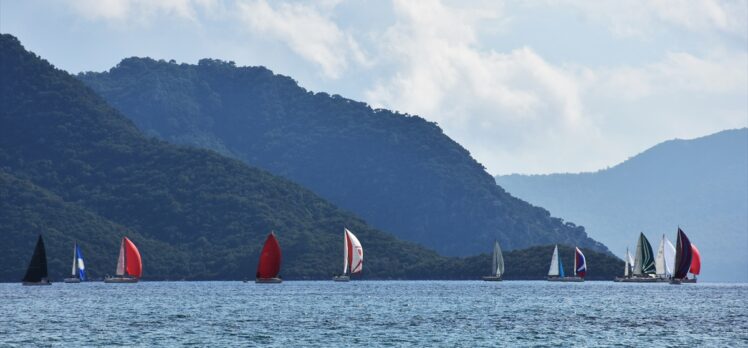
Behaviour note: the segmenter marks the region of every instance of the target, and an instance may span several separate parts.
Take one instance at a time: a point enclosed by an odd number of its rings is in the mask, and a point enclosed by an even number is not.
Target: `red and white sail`
[[[346,228],[344,231],[344,269],[343,274],[348,274],[349,269],[351,274],[362,272],[363,262],[363,249],[360,242],[353,233]]]
[[[140,254],[136,246],[127,237],[123,237],[121,244],[116,273],[117,276],[121,276],[128,275],[139,279],[142,275],[142,262]]]

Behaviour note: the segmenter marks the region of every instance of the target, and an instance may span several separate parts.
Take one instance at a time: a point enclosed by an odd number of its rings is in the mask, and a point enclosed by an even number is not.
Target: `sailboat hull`
[[[584,282],[584,278],[572,276],[568,277],[547,277],[548,282],[549,281],[558,282]]]
[[[256,278],[255,283],[262,284],[273,284],[282,283],[282,279],[280,278]]]
[[[502,278],[499,276],[484,276],[483,275],[482,280],[487,281],[502,281]]]
[[[349,282],[350,280],[350,276],[345,275],[341,275],[339,276],[335,276],[333,277],[333,281],[338,282]]]
[[[104,279],[104,283],[136,283],[140,280],[138,278],[122,277],[108,277]]]
[[[65,278],[64,281],[64,283],[81,283],[81,280],[78,278]]]
[[[52,285],[52,283],[45,279],[39,282],[22,282],[22,285],[25,286],[39,286]]]
[[[637,283],[656,283],[666,282],[670,281],[666,278],[641,277],[615,277],[614,282]]]

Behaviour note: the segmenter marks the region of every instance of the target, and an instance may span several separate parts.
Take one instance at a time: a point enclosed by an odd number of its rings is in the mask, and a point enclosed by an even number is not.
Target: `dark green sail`
[[[37,241],[35,249],[30,263],[26,273],[23,279],[23,282],[28,283],[38,283],[46,280],[48,276],[46,252],[42,236],[40,235]]]
[[[636,250],[634,270],[633,271],[634,275],[651,274],[655,274],[656,270],[653,250],[650,243],[643,233],[640,233],[640,237],[638,241]]]

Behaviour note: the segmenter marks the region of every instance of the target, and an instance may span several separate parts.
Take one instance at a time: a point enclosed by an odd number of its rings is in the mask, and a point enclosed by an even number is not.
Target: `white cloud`
[[[380,54],[390,57],[399,68],[394,76],[384,79],[366,93],[371,104],[417,114],[438,122],[448,134],[472,152],[477,159],[491,169],[500,168],[511,157],[533,147],[541,139],[564,142],[564,135],[573,136],[590,126],[582,119],[583,109],[575,77],[562,68],[549,63],[531,48],[522,47],[505,53],[481,49],[475,29],[482,20],[501,18],[498,9],[479,11],[448,7],[437,1],[423,2],[395,1],[395,7],[398,20],[383,36]]]
[[[271,7],[266,0],[258,0],[237,4],[240,18],[254,34],[268,36],[285,44],[293,51],[303,58],[320,66],[325,76],[332,78],[338,78],[348,67],[351,61],[361,64],[367,64],[367,58],[354,38],[339,28],[334,21],[322,13],[329,12],[335,7],[336,2],[323,2],[321,6],[323,11],[314,6],[300,3],[281,3],[275,8]]]
[[[156,1],[144,0],[75,0],[67,3],[72,9],[85,18],[91,20],[100,20],[127,23],[137,23],[144,24],[159,16],[171,16],[188,20],[195,21],[199,10],[209,10],[218,5],[217,0],[160,0]]]
[[[298,79],[304,87],[364,99],[371,104],[414,114],[439,123],[446,133],[470,151],[491,173],[539,173],[592,170],[614,164],[656,143],[670,138],[699,136],[725,128],[748,126],[748,51],[746,47],[748,8],[744,1],[674,0],[591,1],[565,0],[525,3],[394,0],[390,10],[380,1],[348,3],[338,1],[196,0],[144,1],[82,0],[65,3],[78,17],[127,29],[135,23],[138,30],[118,30],[120,37],[152,34],[163,21],[174,20],[198,24],[179,27],[162,38],[175,40],[173,32],[181,34],[188,57],[227,57],[245,65],[265,65]],[[157,34],[149,46],[136,39],[136,53],[186,60],[174,53],[174,41],[159,45]],[[167,53],[154,50],[168,46]]]
[[[634,0],[628,1],[606,0],[589,1],[585,0],[549,0],[550,4],[576,8],[589,20],[601,23],[608,27],[614,34],[626,37],[632,36],[644,37],[666,28],[672,28],[702,33],[715,32],[730,34],[745,38],[748,33],[746,22],[748,11],[745,1],[737,0],[718,1],[714,0]]]

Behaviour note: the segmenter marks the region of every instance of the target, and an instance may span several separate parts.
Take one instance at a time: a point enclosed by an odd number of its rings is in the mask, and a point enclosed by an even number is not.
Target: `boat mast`
[[[72,277],[76,277],[77,275],[77,258],[76,251],[77,243],[74,244],[73,253],[73,258],[72,273]]]

